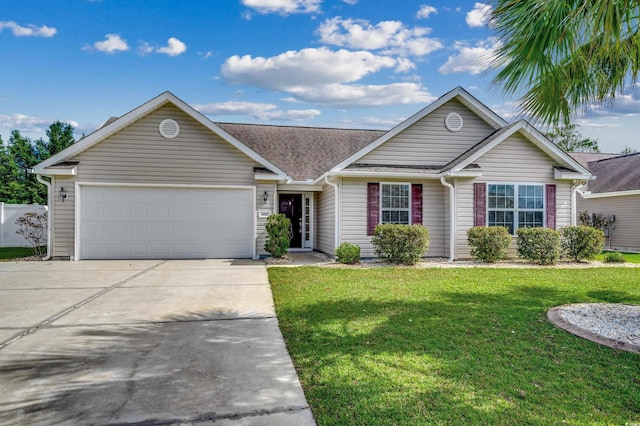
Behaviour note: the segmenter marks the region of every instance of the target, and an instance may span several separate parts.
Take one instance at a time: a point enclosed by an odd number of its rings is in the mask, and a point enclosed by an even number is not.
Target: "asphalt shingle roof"
[[[314,180],[333,167],[384,134],[384,131],[322,128],[228,123],[214,123],[219,127],[282,170],[297,181]]]
[[[634,190],[640,190],[640,153],[625,155],[619,155],[611,158],[594,161],[588,163],[588,168],[596,177],[595,181],[590,181],[588,185],[589,190],[593,193],[600,193],[621,191]]]

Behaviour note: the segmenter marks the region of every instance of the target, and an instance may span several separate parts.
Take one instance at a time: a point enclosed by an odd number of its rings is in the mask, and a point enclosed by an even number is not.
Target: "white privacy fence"
[[[30,244],[23,236],[16,233],[19,228],[16,222],[20,216],[28,212],[43,213],[49,210],[47,206],[35,204],[6,204],[0,201],[0,247],[30,247]]]

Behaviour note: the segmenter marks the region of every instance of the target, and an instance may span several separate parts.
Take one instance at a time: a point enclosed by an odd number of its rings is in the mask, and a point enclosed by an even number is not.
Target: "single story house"
[[[640,252],[640,153],[625,155],[616,154],[584,153],[573,153],[572,156],[587,167],[596,178],[580,189],[577,204],[578,212],[585,211],[602,214],[610,221],[605,229],[607,235],[606,248],[614,250]]]
[[[462,88],[453,89],[389,131],[214,123],[168,91],[107,124],[33,168],[39,180],[48,186],[51,210],[49,249],[53,258],[76,259],[203,258],[258,258],[264,256],[265,222],[270,213],[285,213],[293,222],[292,250],[318,250],[331,255],[341,242],[360,244],[363,257],[375,257],[370,237],[377,223],[422,224],[430,230],[430,247],[425,257],[469,258],[466,231],[475,225],[502,225],[514,232],[524,226],[565,227],[575,222],[576,186],[593,175],[524,120],[510,124]]]

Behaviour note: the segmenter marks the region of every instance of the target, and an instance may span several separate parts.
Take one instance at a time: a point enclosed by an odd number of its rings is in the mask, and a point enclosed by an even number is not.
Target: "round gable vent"
[[[170,119],[165,119],[161,121],[159,127],[159,131],[161,135],[165,138],[170,139],[177,137],[180,131],[180,127],[177,121]]]
[[[459,113],[452,112],[447,115],[445,119],[445,125],[448,130],[454,132],[460,131],[463,127],[463,120]]]

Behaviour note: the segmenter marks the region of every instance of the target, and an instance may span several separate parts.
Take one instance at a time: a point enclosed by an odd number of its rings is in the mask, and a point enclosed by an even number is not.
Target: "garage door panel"
[[[254,250],[253,191],[246,189],[187,189],[165,188],[99,187],[82,186],[81,191],[81,232],[80,239],[82,259],[173,258],[210,258],[251,257]]]

